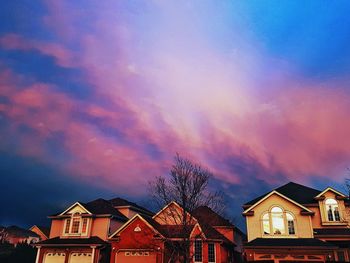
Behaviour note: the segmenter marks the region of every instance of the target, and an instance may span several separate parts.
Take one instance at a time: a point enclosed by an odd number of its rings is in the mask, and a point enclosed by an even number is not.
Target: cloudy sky
[[[276,186],[293,181],[321,189],[329,185],[336,186],[341,190],[342,183],[349,174],[347,169],[350,165],[350,1],[224,1],[172,1],[150,0],[144,1],[86,0],[74,1],[22,0],[1,2],[0,14],[0,224],[18,224],[24,226],[47,222],[46,217],[77,200],[86,201],[99,197],[107,198],[121,196],[145,204],[147,197],[147,182],[157,175],[167,174],[176,152],[209,168],[215,175],[211,187],[225,191],[229,202],[230,214],[241,219],[241,204]]]

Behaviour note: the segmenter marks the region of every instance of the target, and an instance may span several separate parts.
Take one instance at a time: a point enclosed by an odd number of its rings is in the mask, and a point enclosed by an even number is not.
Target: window
[[[76,235],[87,234],[88,218],[82,218],[82,216],[78,213],[74,213],[71,217],[71,218],[66,219],[65,222],[64,234],[69,235]]]
[[[329,198],[331,199],[326,199],[325,204],[326,208],[327,216],[328,221],[340,221],[340,215],[339,210],[338,203],[335,199]]]
[[[279,207],[274,207],[271,209],[272,227],[272,233],[275,235],[280,235],[285,234],[285,226],[284,221],[283,210]]]
[[[195,240],[194,245],[194,261],[197,262],[202,262],[202,240]]]
[[[270,220],[268,212],[267,214],[266,212],[263,216],[263,230],[265,235],[268,234],[270,234]]]
[[[273,207],[272,207],[270,211],[263,214],[262,219],[262,224],[263,234],[266,235],[295,235],[295,220],[293,215],[289,212],[284,211],[282,208],[275,206]]]
[[[213,243],[208,243],[208,261],[209,263],[213,263],[217,262],[215,260],[215,244]]]
[[[288,228],[288,234],[290,235],[294,235],[295,233],[294,220],[293,216],[289,213],[286,213],[286,216]]]

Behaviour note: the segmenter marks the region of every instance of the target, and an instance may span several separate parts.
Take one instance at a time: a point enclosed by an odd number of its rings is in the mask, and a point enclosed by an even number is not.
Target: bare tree
[[[222,213],[224,209],[224,200],[222,192],[210,192],[208,188],[209,180],[213,176],[211,172],[198,164],[194,163],[188,159],[182,157],[177,153],[168,176],[159,176],[150,182],[150,193],[152,198],[160,209],[161,208],[173,201],[180,205],[182,209],[178,210],[174,209],[170,210],[170,214],[165,215],[169,218],[164,218],[164,222],[172,221],[172,224],[176,224],[183,234],[180,241],[173,242],[167,239],[167,243],[171,246],[174,253],[173,255],[177,254],[181,258],[181,262],[189,262],[192,256],[190,253],[190,241],[189,234],[193,226],[193,220],[191,217],[192,212],[197,208],[201,206],[208,206],[217,212]]]

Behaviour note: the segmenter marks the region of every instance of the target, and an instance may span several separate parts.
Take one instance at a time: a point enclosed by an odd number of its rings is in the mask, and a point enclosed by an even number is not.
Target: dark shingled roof
[[[17,226],[10,226],[6,228],[5,227],[5,232],[9,235],[7,236],[16,237],[40,237],[35,232],[25,229],[21,228]]]
[[[97,199],[87,203],[81,203],[84,207],[92,213],[97,215],[100,214],[110,214],[115,216],[123,220],[127,221],[129,219],[125,216],[115,208],[113,206],[110,202],[105,200],[101,198],[100,198],[98,199]]]
[[[93,236],[89,238],[63,238],[57,237],[50,239],[37,243],[37,245],[59,245],[63,246],[68,245],[104,245],[108,243],[104,241],[103,240],[96,236]]]
[[[313,198],[316,197],[319,193],[320,195],[321,191],[292,182],[288,183],[275,189],[274,190],[287,197],[295,201],[300,204],[308,204],[317,203],[317,201]],[[244,204],[244,206],[248,206],[254,204],[267,195],[272,191],[270,191]]]
[[[206,206],[200,206],[193,211],[192,214],[200,223],[205,224],[212,226],[224,226],[233,227],[233,224],[230,223],[230,221],[224,218],[215,212],[210,208]]]
[[[317,236],[337,236],[348,236],[350,239],[350,228],[315,228],[314,231],[314,235]]]
[[[125,216],[115,208],[114,207],[110,202],[101,198],[85,203],[81,202],[78,202],[90,212],[95,215],[112,215],[119,218],[121,220],[126,222],[129,219]],[[60,215],[63,211],[62,211],[58,213],[51,216],[56,216]]]
[[[246,247],[333,247],[335,246],[331,244],[320,240],[315,238],[257,238],[245,244]]]
[[[132,206],[141,210],[145,211],[148,214],[153,215],[155,214],[151,211],[133,202],[131,202],[122,198],[118,197],[114,198],[109,200],[109,201],[114,207],[123,206]]]
[[[50,233],[50,227],[42,226],[40,226],[36,225],[43,234],[47,237],[49,237]]]

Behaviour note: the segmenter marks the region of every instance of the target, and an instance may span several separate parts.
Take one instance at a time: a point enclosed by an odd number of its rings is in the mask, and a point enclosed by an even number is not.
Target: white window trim
[[[209,242],[211,243],[208,243],[208,263],[216,263],[217,256],[216,253],[216,243],[215,243]],[[209,261],[209,244],[212,244],[213,244],[214,248],[214,255],[215,261]]]
[[[73,218],[78,216],[76,216],[76,212],[75,214],[73,214],[68,218],[65,219],[63,230],[63,236],[78,236],[76,237],[83,236],[88,236],[90,224],[91,221],[90,218],[83,217],[82,217],[80,213],[77,214],[79,214],[79,220],[80,220],[78,233],[72,233],[73,222]],[[82,231],[83,223],[84,218],[86,218],[87,219],[86,232],[83,233]],[[69,231],[66,234],[66,230],[68,219],[70,219]]]
[[[202,263],[203,261],[203,240],[201,239],[195,239],[194,242],[194,262],[197,263]],[[196,261],[196,247],[195,242],[197,241],[201,241],[201,256],[202,260],[200,261]]]
[[[297,224],[295,214],[290,211],[285,210],[282,206],[276,205],[272,205],[268,211],[263,212],[260,218],[261,224],[261,229],[262,237],[277,238],[279,237],[288,238],[288,237],[293,238],[297,237]],[[271,211],[274,207],[278,207],[282,209],[285,232],[284,234],[274,234],[273,231],[273,224],[272,220]],[[287,213],[291,214],[293,218],[294,224],[294,234],[289,234],[288,223],[287,217]],[[263,217],[266,213],[268,214],[269,222],[270,233],[265,235],[264,231],[264,227],[263,223],[264,223]]]
[[[341,223],[342,221],[342,214],[340,209],[339,202],[334,198],[327,198],[324,200],[325,216],[326,221],[324,222],[331,223]],[[326,204],[327,200],[331,200],[330,199],[334,200],[336,203],[337,209],[338,207],[339,219],[341,220],[335,220],[335,217],[334,210],[332,210],[332,215],[334,220],[329,220],[328,215],[328,206],[330,206]],[[334,207],[334,204],[333,205]]]

